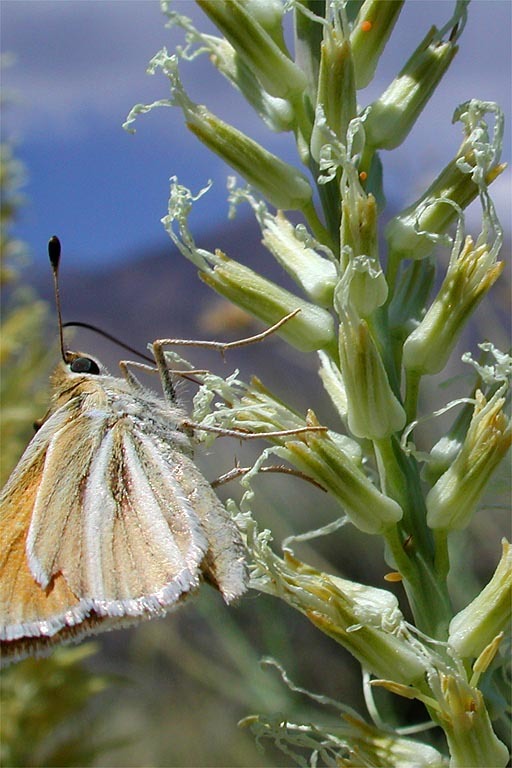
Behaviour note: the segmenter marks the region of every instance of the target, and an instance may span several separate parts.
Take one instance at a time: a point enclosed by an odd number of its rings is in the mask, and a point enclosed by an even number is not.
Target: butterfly
[[[51,378],[50,408],[5,486],[0,499],[1,538],[0,571],[0,643],[4,662],[17,661],[31,655],[45,655],[59,644],[162,615],[176,607],[205,580],[216,586],[228,603],[245,593],[248,581],[241,535],[232,519],[193,460],[193,434],[177,401],[162,350],[154,344],[156,365],[162,378],[163,398],[144,387],[124,363],[122,377],[114,377],[92,356],[64,350],[60,320],[62,359]],[[60,256],[60,242],[52,237],[48,246],[55,276],[58,315],[60,311],[56,273]]]

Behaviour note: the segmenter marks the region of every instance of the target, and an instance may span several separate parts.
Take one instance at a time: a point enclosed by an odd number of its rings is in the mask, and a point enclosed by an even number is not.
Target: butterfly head
[[[96,390],[101,384],[101,377],[110,375],[105,367],[96,359],[87,354],[79,352],[66,351],[64,359],[56,367],[51,377],[52,389],[60,402],[63,397],[67,400],[69,396],[88,391]]]
[[[94,358],[80,352],[73,352],[67,351],[65,354],[65,359],[63,362],[63,367],[71,374],[84,374],[93,376],[107,374],[106,369]]]

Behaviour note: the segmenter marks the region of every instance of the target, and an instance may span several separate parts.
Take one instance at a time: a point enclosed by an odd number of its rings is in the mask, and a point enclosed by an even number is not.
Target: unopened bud
[[[434,26],[418,47],[399,74],[380,98],[370,105],[365,123],[366,137],[369,145],[376,149],[392,149],[398,146],[404,141],[442,77],[448,68],[458,48],[452,41],[442,42],[438,39],[438,32]]]
[[[200,277],[217,292],[271,326],[296,309],[301,311],[280,329],[279,334],[289,343],[304,352],[308,352],[328,347],[335,342],[334,322],[328,311],[303,300],[243,265],[229,258],[217,250],[216,255],[217,259],[213,270],[200,273]]]
[[[510,423],[503,412],[505,399],[496,393],[488,402],[482,393],[477,391],[473,416],[460,451],[448,470],[442,475],[429,492],[426,499],[428,525],[433,529],[460,530],[467,526],[487,486],[489,479],[509,448],[512,440],[512,432]]]
[[[355,317],[355,313],[342,311],[340,315],[339,348],[340,356],[340,366],[345,388],[348,406],[348,423],[351,431],[356,437],[377,440],[387,437],[403,428],[406,418],[404,409],[392,391],[382,360],[371,336],[366,322]]]

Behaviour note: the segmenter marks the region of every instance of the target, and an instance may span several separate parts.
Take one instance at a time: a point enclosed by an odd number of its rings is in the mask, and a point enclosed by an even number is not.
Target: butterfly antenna
[[[111,341],[126,350],[149,362],[154,365],[155,359],[143,353],[131,346],[127,344],[115,336],[100,328],[90,323],[77,321],[71,321],[63,324],[61,328],[76,327],[87,329],[94,332]]]
[[[57,313],[60,347],[62,359],[65,363],[67,360],[67,356],[64,343],[62,317],[60,296],[58,275],[59,269],[61,250],[61,245],[58,237],[52,236],[48,242],[48,252],[54,280],[54,290],[55,302]]]
[[[64,323],[62,321],[62,316],[58,276],[59,270],[61,251],[61,243],[57,236],[52,236],[48,242],[48,252],[54,280],[54,291],[57,314],[61,354],[63,361],[67,362],[67,355],[64,342],[64,328],[71,327],[81,327],[92,331],[115,343],[119,346],[149,362],[154,364],[154,359],[144,354],[130,346],[111,334],[98,327],[88,323],[76,321]]]

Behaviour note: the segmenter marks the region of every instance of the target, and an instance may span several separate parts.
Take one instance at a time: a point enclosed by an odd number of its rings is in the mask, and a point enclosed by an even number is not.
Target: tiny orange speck
[[[398,572],[391,572],[385,575],[384,576],[384,580],[388,582],[401,582],[403,578],[401,574]]]
[[[359,173],[359,177],[362,182],[366,181],[368,177],[368,175],[366,171],[362,171]]]
[[[371,21],[367,20],[366,20],[361,23],[361,30],[364,32],[368,32],[372,29],[373,25]]]

